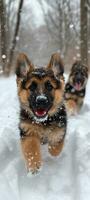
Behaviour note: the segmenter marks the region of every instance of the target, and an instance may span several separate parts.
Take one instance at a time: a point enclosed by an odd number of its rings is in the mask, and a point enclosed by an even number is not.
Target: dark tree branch
[[[20,0],[17,14],[16,27],[15,28],[13,40],[12,39],[12,44],[9,55],[9,60],[7,68],[7,72],[9,72],[10,74],[12,63],[13,58],[16,45],[17,41],[17,40],[19,29],[21,17],[21,15],[23,3],[24,0]]]
[[[81,47],[81,58],[82,62],[85,62],[83,63],[88,64],[88,51],[87,36],[87,31],[88,33],[87,26],[88,20],[87,15],[88,11],[87,10],[86,1],[88,0],[81,0],[80,5],[80,14],[81,12],[80,21],[81,24],[80,25],[81,28],[80,33]]]
[[[0,37],[1,41],[1,52],[2,66],[3,72],[5,69],[7,58],[7,36],[6,38],[7,35],[6,30],[7,32],[6,18],[6,12],[4,2],[3,0],[0,0],[0,18],[1,32],[1,39]]]

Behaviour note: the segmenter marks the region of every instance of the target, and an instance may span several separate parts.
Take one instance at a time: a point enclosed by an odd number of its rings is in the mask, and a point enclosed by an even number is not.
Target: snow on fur
[[[44,164],[40,173],[36,176],[28,177],[26,173],[25,167],[20,147],[19,134],[18,128],[19,116],[19,104],[17,96],[17,90],[16,86],[15,77],[8,78],[1,78],[0,81],[0,199],[7,200],[27,200],[61,200],[59,199],[68,200],[90,200],[90,78],[87,86],[87,91],[85,99],[85,103],[82,109],[80,114],[75,117],[71,117],[68,121],[68,126],[67,135],[65,140],[65,144],[62,152],[60,156],[56,158],[51,157],[47,151],[47,147],[42,145],[43,160]]]

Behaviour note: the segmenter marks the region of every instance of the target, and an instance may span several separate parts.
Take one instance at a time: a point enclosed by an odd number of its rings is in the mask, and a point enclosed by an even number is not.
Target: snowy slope
[[[9,78],[1,78],[0,81],[0,200],[45,200],[90,200],[90,130],[89,126],[90,120],[90,79],[89,79],[87,88],[87,92],[85,100],[85,104],[82,109],[81,113],[75,117],[71,117],[68,121],[68,127],[66,139],[64,148],[61,154],[58,158],[53,158],[48,154],[47,150],[47,146],[43,146],[42,148],[44,164],[42,170],[38,176],[28,177],[25,170],[21,152],[20,150],[19,137],[18,125],[19,117],[19,104],[16,92],[16,88],[15,77],[11,77]]]

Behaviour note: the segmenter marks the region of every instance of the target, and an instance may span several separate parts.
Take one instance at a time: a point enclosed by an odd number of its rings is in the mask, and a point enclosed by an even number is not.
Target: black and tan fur
[[[36,173],[40,169],[42,165],[42,157],[41,155],[40,144],[48,143],[48,150],[52,156],[58,156],[63,148],[64,140],[66,132],[67,120],[66,111],[65,107],[63,103],[64,89],[64,81],[63,74],[64,70],[62,62],[60,57],[58,53],[51,55],[51,59],[47,67],[43,68],[35,68],[31,63],[25,54],[20,54],[17,60],[16,72],[17,78],[18,95],[19,97],[21,107],[20,118],[20,123],[19,125],[21,140],[22,151],[26,162],[27,170],[32,173]],[[46,116],[37,116],[37,113],[41,115],[46,111]]]
[[[79,112],[83,104],[86,91],[86,86],[88,78],[88,69],[86,65],[82,64],[82,62],[80,61],[76,61],[73,65],[71,69],[71,71],[67,82],[65,88],[65,103],[67,110],[67,111],[69,115],[73,115]]]

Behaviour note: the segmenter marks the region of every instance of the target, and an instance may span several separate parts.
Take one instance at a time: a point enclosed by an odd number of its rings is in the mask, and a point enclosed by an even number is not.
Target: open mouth
[[[48,110],[42,109],[36,109],[38,110],[34,111],[35,115],[40,118],[45,117],[47,114]]]
[[[79,91],[81,88],[81,83],[75,83],[74,88]]]

